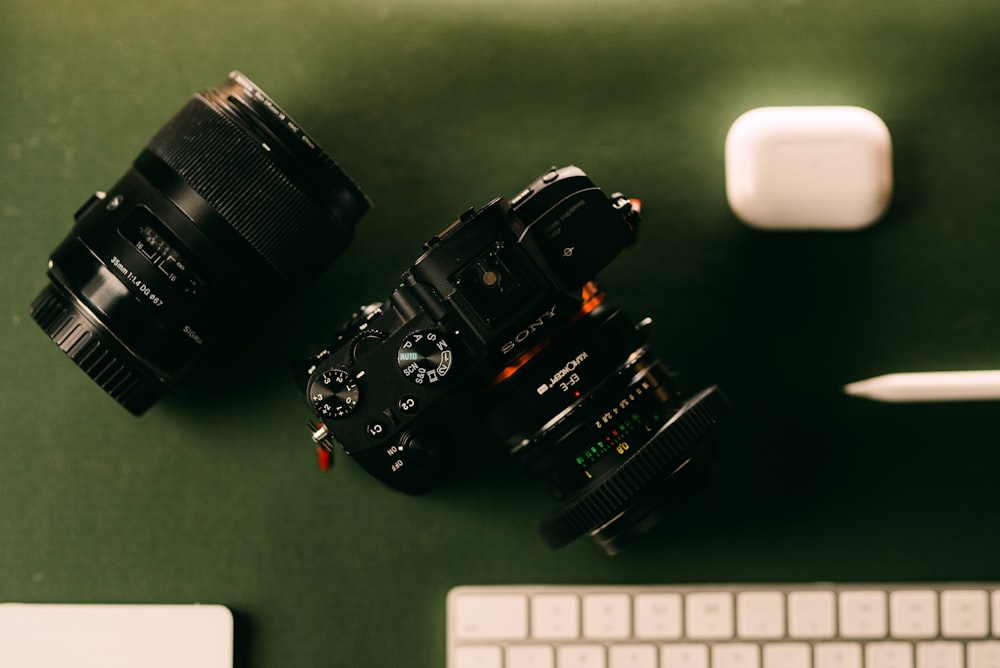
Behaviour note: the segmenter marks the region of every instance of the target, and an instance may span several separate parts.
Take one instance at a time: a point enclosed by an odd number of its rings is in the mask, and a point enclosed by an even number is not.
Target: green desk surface
[[[1000,367],[1000,208],[996,178],[1000,156],[1000,5],[986,0],[843,0],[489,1],[269,2],[3,0],[0,38],[0,600],[44,602],[219,602],[236,611],[238,666],[442,666],[444,654],[444,596],[453,584],[486,582],[646,582],[1000,579],[1000,423],[997,404],[886,405],[845,397],[842,384],[889,371]],[[382,487],[345,456],[325,475],[316,469],[305,422],[311,416],[286,372],[289,361],[317,350],[357,304],[385,298],[425,241],[469,206],[516,193],[550,164],[581,165],[602,187],[639,196],[645,205],[641,241],[601,274],[605,290],[634,316],[654,318],[653,344],[690,392],[718,382],[737,406],[717,431],[721,470],[671,521],[616,558],[607,558],[585,539],[552,553],[536,537],[532,523],[550,507],[546,492],[528,480],[486,434],[468,426],[457,480],[429,496],[410,498]],[[70,229],[72,214],[94,191],[111,186],[156,129],[195,91],[219,84],[232,68],[246,72],[310,131],[376,201],[352,245],[321,280],[277,315],[247,314],[250,349],[196,399],[166,399],[141,418],[131,417],[103,394],[31,322],[25,307],[44,284],[47,255]],[[758,233],[736,222],[724,199],[722,146],[729,124],[747,108],[789,104],[853,104],[878,112],[894,135],[896,191],[890,213],[874,227],[857,233]]]

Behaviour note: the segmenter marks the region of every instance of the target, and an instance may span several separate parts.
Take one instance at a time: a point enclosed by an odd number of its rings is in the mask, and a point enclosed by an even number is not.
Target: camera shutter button
[[[351,349],[351,353],[352,359],[356,362],[364,359],[370,353],[378,349],[387,337],[382,331],[375,329],[365,329],[352,340]]]

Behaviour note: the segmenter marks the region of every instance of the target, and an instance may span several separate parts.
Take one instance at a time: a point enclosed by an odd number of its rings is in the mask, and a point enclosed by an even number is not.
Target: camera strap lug
[[[322,423],[314,423],[310,421],[306,423],[312,433],[312,439],[316,446],[318,467],[323,471],[329,470],[334,464],[334,457],[335,443],[326,425]]]

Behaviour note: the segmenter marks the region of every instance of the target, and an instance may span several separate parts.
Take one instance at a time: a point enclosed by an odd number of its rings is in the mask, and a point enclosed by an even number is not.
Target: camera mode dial
[[[453,360],[453,350],[445,337],[439,332],[432,330],[422,330],[410,333],[404,339],[397,352],[397,364],[400,371],[407,380],[417,385],[432,384],[440,381],[449,373]]]
[[[360,395],[358,385],[346,370],[337,368],[325,372],[315,379],[311,386],[310,396],[313,406],[320,417],[333,418],[343,418],[351,414],[357,408]]]

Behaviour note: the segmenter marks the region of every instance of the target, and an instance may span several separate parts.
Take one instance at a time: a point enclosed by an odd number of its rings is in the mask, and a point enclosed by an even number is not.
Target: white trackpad
[[[230,609],[220,605],[160,605],[130,604],[120,605],[0,603],[0,665],[21,668],[176,668],[232,668],[233,640],[233,618]]]

